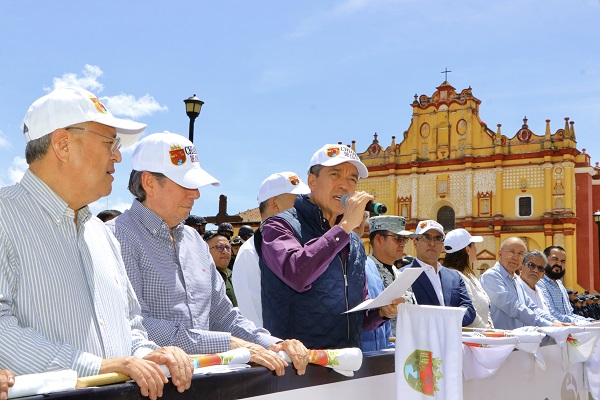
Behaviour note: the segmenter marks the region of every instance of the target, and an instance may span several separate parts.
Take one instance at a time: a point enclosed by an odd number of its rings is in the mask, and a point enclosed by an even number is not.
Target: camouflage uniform
[[[377,268],[381,277],[384,287],[387,288],[394,280],[401,273],[396,267],[392,265],[393,274],[378,260],[371,254],[367,256],[373,261]],[[416,304],[416,301],[412,292],[406,292],[402,297],[407,301],[405,303]],[[396,334],[396,317],[391,320],[392,335],[395,336]]]

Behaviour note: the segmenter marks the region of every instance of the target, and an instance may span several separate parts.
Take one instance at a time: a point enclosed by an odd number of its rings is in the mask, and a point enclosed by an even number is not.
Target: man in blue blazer
[[[412,264],[404,268],[424,267],[424,271],[412,285],[412,290],[419,305],[429,305],[457,307],[466,307],[466,312],[463,318],[462,326],[469,326],[475,318],[476,312],[469,296],[464,282],[457,271],[444,267],[438,262],[443,246],[445,236],[443,228],[438,222],[431,220],[425,220],[418,223],[413,240],[417,255]]]

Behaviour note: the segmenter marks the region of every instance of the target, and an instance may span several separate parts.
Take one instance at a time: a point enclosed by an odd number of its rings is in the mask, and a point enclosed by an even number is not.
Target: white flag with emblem
[[[408,304],[400,304],[398,308],[395,355],[397,400],[438,399],[454,399],[459,400],[463,399],[462,385],[463,381],[462,372],[462,320],[466,309],[455,307],[423,306]]]

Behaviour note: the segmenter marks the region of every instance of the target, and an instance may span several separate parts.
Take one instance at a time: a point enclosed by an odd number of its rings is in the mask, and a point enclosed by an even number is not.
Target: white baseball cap
[[[349,162],[356,166],[360,178],[368,178],[368,170],[354,151],[347,146],[338,144],[327,144],[315,152],[310,161],[308,168],[309,171],[313,165],[333,166],[341,164],[345,162]]]
[[[281,172],[279,173],[275,173],[266,178],[262,183],[258,191],[257,200],[259,204],[268,199],[283,194],[306,194],[310,193],[310,188],[300,179],[296,173],[292,172]]]
[[[199,162],[197,153],[194,144],[186,138],[178,134],[165,131],[165,132],[151,134],[140,141],[133,152],[132,161],[132,168],[137,171],[147,171],[163,174],[176,183],[181,186],[190,189],[196,189],[206,185],[220,186],[219,181],[202,169]]]
[[[75,124],[87,122],[95,122],[116,128],[117,136],[121,138],[121,143],[124,148],[136,142],[146,127],[144,124],[114,117],[106,108],[95,95],[88,91],[77,87],[66,87],[57,89],[35,101],[28,110],[23,121],[23,132],[27,142],[40,138],[60,128],[65,128]]]
[[[472,236],[464,229],[460,228],[451,231],[447,233],[444,243],[444,246],[446,253],[453,253],[458,251],[466,247],[471,243],[478,242],[483,242],[483,236]]]
[[[442,234],[443,237],[445,235],[444,230],[442,225],[437,222],[433,220],[425,220],[419,222],[415,231],[415,235],[421,235],[428,231],[432,229],[437,231]]]

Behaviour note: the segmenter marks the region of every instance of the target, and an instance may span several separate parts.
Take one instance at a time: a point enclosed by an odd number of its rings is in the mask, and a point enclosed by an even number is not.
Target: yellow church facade
[[[478,258],[475,268],[480,273],[494,264],[501,242],[508,237],[517,236],[525,241],[529,250],[546,248],[551,245],[560,245],[566,249],[568,257],[565,285],[580,291],[584,289],[592,290],[600,282],[593,266],[597,263],[597,240],[594,236],[596,230],[592,217],[592,182],[598,168],[591,168],[589,155],[576,148],[574,123],[565,118],[559,129],[552,132],[550,120],[546,120],[544,133],[536,134],[529,127],[527,119],[523,120],[522,128],[507,135],[502,133],[500,123],[492,131],[479,116],[480,100],[474,96],[470,87],[459,92],[445,80],[431,96],[423,95],[413,97],[411,122],[401,138],[392,137],[388,143],[382,143],[376,135],[365,151],[357,153],[369,170],[369,178],[359,181],[359,189],[369,192],[388,207],[388,215],[403,215],[407,220],[408,229],[413,230],[419,220],[436,219],[447,230],[464,227],[473,235],[481,235],[485,241],[477,244]],[[405,253],[415,255],[410,242]],[[356,150],[356,144],[353,140],[351,147]]]

